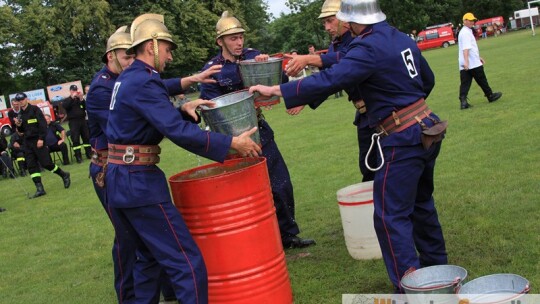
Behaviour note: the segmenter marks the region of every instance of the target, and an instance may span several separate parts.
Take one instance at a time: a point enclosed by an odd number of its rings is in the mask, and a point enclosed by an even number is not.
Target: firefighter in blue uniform
[[[366,103],[369,124],[378,128],[373,137],[378,156],[378,166],[374,181],[374,223],[387,271],[396,291],[401,291],[400,280],[406,272],[422,267],[447,263],[447,255],[442,231],[432,195],[434,188],[434,168],[446,127],[446,122],[441,122],[424,101],[434,85],[434,75],[413,40],[389,25],[375,0],[343,0],[337,18],[350,24],[351,31],[356,38],[351,42],[346,56],[330,68],[296,82],[270,87],[258,85],[250,88],[251,92],[257,91],[264,95],[283,96],[287,108],[294,108],[313,100],[320,101],[339,90],[357,85]],[[381,148],[376,147],[379,140]]]
[[[147,282],[147,278],[158,278],[162,267],[171,280],[177,299],[183,303],[208,303],[207,273],[202,256],[178,211],[172,203],[165,175],[158,167],[160,149],[158,145],[165,136],[178,145],[192,152],[216,161],[223,161],[231,148],[236,150],[243,156],[257,156],[261,149],[248,137],[256,131],[256,127],[237,137],[202,131],[190,118],[198,119],[195,108],[202,104],[210,105],[214,103],[200,100],[187,103],[185,109],[190,115],[183,115],[176,111],[170,101],[167,87],[159,76],[167,63],[172,60],[172,50],[177,47],[165,25],[163,15],[145,14],[136,18],[131,25],[132,46],[127,50],[127,54],[135,54],[135,61],[117,79],[113,88],[108,122],[105,130],[108,144],[108,157],[105,178],[105,185],[108,207],[114,216],[113,223],[120,248],[127,242],[133,241],[140,256],[140,273],[134,276],[135,288]],[[136,293],[138,303],[143,302]]]
[[[131,46],[131,36],[127,26],[121,26],[108,40],[105,54],[101,58],[105,64],[102,69],[94,75],[87,97],[86,104],[88,116],[88,122],[90,133],[90,141],[92,148],[92,157],[89,170],[96,193],[106,212],[110,217],[105,197],[105,191],[101,173],[104,165],[107,161],[108,152],[107,139],[105,133],[108,117],[111,97],[115,81],[123,70],[127,68],[134,61],[134,56],[126,54],[126,50]],[[133,266],[136,259],[134,247],[123,246],[120,252],[115,238],[112,252],[115,276],[115,287],[119,302],[128,303],[134,299],[135,295],[133,287]],[[188,87],[192,84],[202,80],[207,76],[200,74],[181,79],[177,78],[164,80],[170,95],[175,95],[181,93],[184,87]],[[165,285],[167,280],[164,280]]]
[[[258,124],[263,154],[266,158],[274,202],[282,241],[284,248],[299,248],[316,244],[313,239],[303,239],[297,236],[300,231],[295,219],[293,187],[287,167],[274,139],[273,131],[262,115],[259,107],[257,111],[259,120]],[[221,48],[221,52],[203,67],[203,71],[208,69],[215,65],[223,65],[220,73],[214,75],[217,82],[213,84],[202,84],[200,97],[209,100],[225,94],[244,89],[244,85],[240,74],[238,62],[242,60],[252,59],[263,61],[268,59],[268,55],[262,54],[258,50],[242,48],[244,40],[243,33],[245,32],[239,20],[225,11],[216,26],[217,35],[216,42]]]
[[[126,54],[125,50],[131,46],[131,36],[126,26],[122,26],[107,40],[106,53],[102,56],[103,68],[94,75],[86,100],[86,108],[88,116],[88,123],[92,156],[89,170],[96,193],[109,218],[113,218],[106,202],[103,176],[98,177],[107,161],[107,141],[105,133],[108,117],[110,101],[114,84],[119,74],[133,62],[135,56]],[[135,299],[135,291],[133,285],[133,269],[136,259],[134,242],[125,242],[126,246],[119,247],[116,238],[113,243],[112,254],[114,273],[114,283],[119,303],[132,303]]]
[[[36,192],[31,198],[35,198],[46,194],[41,179],[41,175],[39,165],[51,172],[56,174],[61,177],[65,188],[69,188],[71,183],[69,172],[65,172],[59,167],[52,162],[48,149],[45,145],[44,142],[47,131],[47,123],[41,110],[36,106],[29,104],[26,93],[17,93],[15,99],[21,103],[20,116],[15,117],[14,120],[16,126],[17,132],[23,134],[24,142],[24,151],[29,173],[36,187]]]
[[[321,13],[318,18],[321,19],[326,31],[333,37],[326,54],[316,55],[303,55],[293,56],[286,68],[287,74],[294,75],[309,65],[318,67],[322,69],[328,68],[335,64],[345,56],[347,49],[353,38],[348,25],[335,17],[340,8],[341,0],[326,0],[321,9]],[[353,104],[357,110],[353,124],[357,127],[357,133],[359,152],[359,166],[363,182],[374,180],[375,173],[367,168],[366,163],[367,161],[373,168],[376,163],[376,154],[370,154],[366,160],[372,135],[375,131],[368,123],[365,104],[357,87],[353,86],[344,90],[348,93],[348,98]],[[297,108],[289,110],[288,113],[292,115],[296,115],[303,109],[303,105]],[[308,105],[315,110],[322,102],[313,102]]]

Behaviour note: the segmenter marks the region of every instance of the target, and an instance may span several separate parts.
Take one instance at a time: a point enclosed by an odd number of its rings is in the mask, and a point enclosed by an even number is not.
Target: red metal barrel
[[[249,304],[256,303],[289,304],[293,302],[292,292],[273,202],[265,158],[239,158],[226,161],[222,164],[217,163],[199,167],[176,174],[169,179],[174,202],[184,219],[203,255],[208,270],[209,288],[209,303]]]

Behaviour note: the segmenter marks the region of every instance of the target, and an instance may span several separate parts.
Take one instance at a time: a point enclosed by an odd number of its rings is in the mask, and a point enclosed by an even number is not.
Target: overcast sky
[[[280,13],[282,12],[286,14],[290,13],[290,11],[286,6],[285,4],[286,0],[267,0],[266,2],[268,3],[270,11],[276,18],[279,17]]]

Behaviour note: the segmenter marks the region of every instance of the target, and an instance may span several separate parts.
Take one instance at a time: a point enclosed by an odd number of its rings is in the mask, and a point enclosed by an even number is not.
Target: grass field
[[[505,93],[499,101],[489,105],[478,86],[473,84],[469,96],[473,109],[460,111],[458,98],[459,78],[456,46],[423,53],[436,74],[436,85],[427,103],[440,117],[449,121],[449,127],[436,170],[436,189],[434,194],[446,240],[450,263],[464,267],[469,271],[468,280],[494,273],[516,273],[530,280],[533,293],[539,293],[540,278],[540,114],[538,107],[540,96],[540,38],[531,36],[531,31],[521,31],[479,41],[480,52],[486,61],[486,74],[493,89]],[[87,162],[64,167],[72,175],[72,187],[67,190],[63,189],[60,178],[47,172],[42,174],[47,196],[28,201],[23,191],[33,193],[35,189],[30,178],[0,179],[0,206],[9,209],[0,215],[0,303],[114,303],[111,249],[113,230],[92,188]],[[287,251],[288,265],[296,304],[341,303],[342,293],[388,293],[392,291],[382,260],[357,261],[351,258],[346,250],[336,197],[336,190],[361,181],[357,163],[356,131],[352,124],[354,110],[345,98],[336,99],[332,96],[316,111],[306,110],[296,117],[287,116],[282,103],[264,114],[276,133],[276,140],[288,165],[295,188],[297,220],[302,231],[301,236],[315,238],[318,244],[308,249]],[[164,140],[161,167],[169,175],[210,162],[200,159]]]

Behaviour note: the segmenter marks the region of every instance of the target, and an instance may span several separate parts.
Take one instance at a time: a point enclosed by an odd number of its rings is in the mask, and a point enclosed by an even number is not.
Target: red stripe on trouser
[[[159,206],[170,229],[175,238],[175,239],[180,250],[184,256],[191,270],[195,290],[195,294],[197,301],[196,303],[199,303],[199,294],[197,285],[197,281],[195,276],[195,272],[191,263],[180,242],[175,230],[172,225],[161,203]]]
[[[386,183],[386,179],[389,171],[390,163],[394,160],[395,148],[392,148],[392,155],[391,159],[386,162],[387,163],[385,173],[383,180],[382,193],[382,211],[381,220],[383,224],[386,234],[391,253],[392,259],[394,264],[395,272],[397,277],[398,283],[398,288],[402,289],[401,288],[399,271],[398,270],[397,263],[392,244],[390,235],[387,228],[385,220],[385,203]]]
[[[119,293],[119,304],[122,304],[123,296],[122,291],[123,293],[123,288],[124,278],[121,259],[120,249],[120,245],[118,236],[116,234],[116,226],[114,221],[113,218],[110,205],[107,204],[108,211],[110,220],[112,224],[115,229],[115,240],[117,244],[116,248],[116,252],[118,260],[118,265],[117,265],[120,272],[120,286],[118,291]],[[106,192],[105,195],[105,201],[106,199]]]

